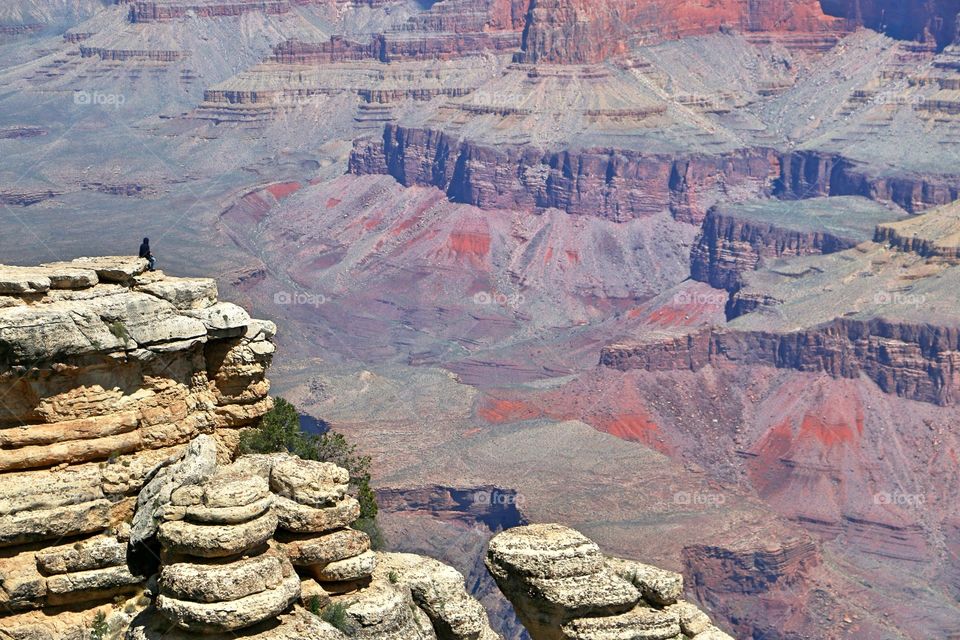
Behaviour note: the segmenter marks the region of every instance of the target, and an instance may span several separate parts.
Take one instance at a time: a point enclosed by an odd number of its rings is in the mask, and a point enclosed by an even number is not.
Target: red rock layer
[[[571,64],[594,63],[626,51],[631,40],[650,42],[715,32],[724,27],[747,31],[817,32],[839,27],[839,21],[825,16],[816,0],[717,0],[712,2],[697,0],[564,0],[532,0],[522,52],[517,59],[522,62]]]

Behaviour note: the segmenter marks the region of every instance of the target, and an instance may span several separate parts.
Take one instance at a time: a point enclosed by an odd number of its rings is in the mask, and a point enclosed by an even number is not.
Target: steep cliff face
[[[138,1],[130,3],[129,17],[131,22],[137,23],[175,20],[190,17],[212,18],[217,17],[232,17],[251,12],[261,12],[267,14],[278,15],[290,12],[292,8],[290,0],[232,0],[216,2],[202,2]]]
[[[652,42],[717,32],[723,27],[745,31],[815,32],[836,28],[838,23],[824,15],[815,0],[778,0],[766,2],[750,2],[746,0],[724,0],[717,2],[646,0],[639,2],[616,0],[593,2],[585,0],[532,0],[522,50],[517,61],[536,63],[580,64],[597,62],[626,51],[631,41]]]
[[[780,152],[765,148],[750,148],[722,154],[659,155],[619,149],[592,149],[545,152],[535,149],[506,146],[494,147],[456,138],[438,130],[409,128],[388,124],[380,138],[356,140],[349,164],[351,174],[390,174],[405,186],[421,185],[439,187],[453,201],[485,208],[530,209],[557,208],[576,215],[593,215],[621,222],[669,210],[677,220],[700,225],[711,207],[721,201],[743,201],[775,195],[786,201],[830,196],[859,196],[882,202],[891,202],[912,213],[953,201],[960,195],[952,176],[884,176],[869,174],[865,168],[838,155],[818,152]]]
[[[942,48],[956,41],[957,35],[957,16],[960,11],[960,3],[956,0],[911,1],[889,0],[821,0],[822,8],[829,14],[846,18],[854,25],[861,25],[884,32],[895,38],[933,43]]]
[[[899,208],[884,206],[859,197],[833,197],[791,201],[771,200],[718,205],[708,212],[698,240],[691,253],[691,274],[694,279],[708,283],[715,288],[736,291],[742,283],[743,274],[755,269],[768,260],[798,256],[835,253],[872,239],[878,224],[904,217]]]
[[[777,154],[766,149],[746,150],[722,156],[697,155],[679,158],[613,150],[595,150],[548,152],[512,147],[494,148],[452,138],[443,132],[387,125],[381,139],[357,142],[349,162],[351,174],[390,174],[405,186],[422,185],[439,187],[452,201],[488,208],[520,209],[557,208],[572,214],[597,216],[621,222],[670,210],[678,220],[700,223],[708,210],[722,195],[746,198],[768,195],[779,172]]]
[[[810,371],[822,371],[839,378],[854,378],[865,374],[884,390],[911,399],[939,404],[954,404],[960,394],[957,353],[960,348],[960,335],[955,328],[885,320],[864,321],[838,319],[824,325],[804,330],[784,333],[773,331],[703,330],[695,333],[672,336],[653,336],[642,344],[626,345],[609,345],[602,350],[601,361],[603,365],[623,370],[635,368],[652,371],[681,369],[698,370],[708,365],[726,362]],[[734,314],[743,309],[744,303],[734,300]]]

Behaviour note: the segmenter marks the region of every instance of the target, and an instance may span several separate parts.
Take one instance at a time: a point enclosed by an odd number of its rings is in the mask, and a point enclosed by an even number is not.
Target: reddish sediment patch
[[[599,430],[624,440],[641,443],[664,454],[673,454],[673,449],[666,443],[660,428],[647,413],[639,411],[638,412],[623,414],[610,417],[599,416],[595,418],[588,416],[585,421],[592,426]]]
[[[452,232],[449,237],[448,246],[451,251],[459,257],[484,258],[490,254],[491,244],[491,239],[489,234],[480,232]]]
[[[302,187],[301,183],[294,181],[290,182],[277,183],[267,187],[267,192],[268,190],[275,199],[281,200],[300,190]]]
[[[503,424],[539,418],[544,415],[543,411],[532,403],[517,399],[488,397],[483,398],[477,410],[477,415],[488,423],[495,424]]]

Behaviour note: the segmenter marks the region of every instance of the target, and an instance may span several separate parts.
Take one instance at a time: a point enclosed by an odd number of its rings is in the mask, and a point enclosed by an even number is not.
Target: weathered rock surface
[[[614,640],[620,638],[641,638],[653,640],[674,640],[682,637],[701,638],[700,633],[717,633],[716,638],[731,637],[709,626],[709,620],[691,604],[680,600],[683,590],[683,576],[633,561],[604,557],[595,543],[576,531],[559,525],[532,525],[501,532],[490,541],[486,562],[499,587],[513,604],[533,640]]]
[[[213,280],[172,278],[160,272],[147,273],[145,260],[126,257],[97,257],[31,267],[0,267],[0,420],[0,542],[3,547],[0,627],[11,633],[43,633],[43,629],[68,629],[70,616],[31,623],[24,616],[34,609],[95,607],[143,589],[149,564],[131,560],[134,547],[145,558],[175,489],[203,482],[217,471],[217,458],[226,459],[237,437],[233,427],[253,422],[271,406],[265,376],[272,353],[273,324],[259,322],[217,301]],[[226,520],[232,514],[199,512],[206,504],[182,507],[190,517]],[[246,421],[227,423],[222,412],[239,413],[243,406]],[[264,479],[259,490],[264,498],[272,497]],[[196,318],[185,314],[212,310],[216,313]],[[256,516],[266,515],[270,504],[260,504]],[[216,318],[222,309],[230,322]],[[20,616],[5,623],[6,615]]]

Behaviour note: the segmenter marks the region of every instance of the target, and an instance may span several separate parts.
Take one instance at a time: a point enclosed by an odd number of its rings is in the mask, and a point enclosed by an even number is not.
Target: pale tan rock
[[[379,553],[374,578],[409,588],[414,601],[426,614],[434,628],[442,630],[441,637],[451,640],[480,640],[497,636],[490,628],[487,614],[480,603],[467,593],[464,577],[455,569],[435,560],[411,554]]]
[[[33,551],[24,551],[20,553],[6,553],[0,557],[0,576],[2,576],[2,588],[0,588],[0,609],[6,613],[39,608],[45,603],[47,591],[46,578],[38,571]],[[0,621],[0,629],[4,625]]]
[[[92,501],[62,506],[51,509],[28,510],[0,517],[0,547],[54,539],[58,539],[101,531],[111,524],[111,503],[108,499],[100,499]]]
[[[200,506],[212,508],[221,508],[240,507],[253,504],[270,497],[270,490],[266,481],[262,477],[227,473],[229,472],[219,472],[201,484],[184,486],[172,491],[170,503],[174,506]]]
[[[710,627],[692,637],[695,640],[734,640],[733,637],[716,627],[711,625]]]
[[[263,515],[271,509],[274,498],[271,494],[263,498],[246,505],[235,507],[178,506],[168,505],[163,512],[163,520],[185,520],[199,524],[210,524],[223,525],[238,524],[250,521]]]
[[[618,575],[635,585],[641,592],[644,598],[653,604],[662,605],[674,604],[683,595],[683,576],[679,574],[634,561],[612,558],[607,558],[607,566]]]
[[[127,543],[112,536],[99,536],[93,538],[74,543],[49,548],[38,551],[36,555],[36,562],[39,569],[46,575],[71,573],[122,565],[126,564]]]
[[[167,277],[137,285],[136,289],[162,299],[170,303],[179,310],[196,310],[213,306],[217,302],[218,292],[215,280],[206,278],[174,278]]]
[[[358,556],[370,550],[370,538],[366,533],[350,529],[344,529],[319,536],[310,534],[295,536],[288,535],[278,538],[279,547],[295,566],[307,567],[316,565],[325,566],[331,563],[344,560]]]
[[[145,581],[146,577],[133,574],[125,564],[119,566],[55,575],[47,579],[48,602],[53,605],[62,605],[71,603],[102,599],[121,592],[135,590]]]
[[[268,541],[274,534],[277,524],[276,516],[269,512],[264,515],[249,522],[235,525],[204,525],[191,523],[184,521],[170,521],[162,523],[159,528],[158,537],[165,549],[172,553],[209,558],[225,557],[244,553],[256,549]]]
[[[347,471],[331,463],[302,460],[293,456],[286,456],[274,460],[271,470],[270,487],[277,494],[305,505],[317,508],[331,506],[342,500],[346,493],[349,476]]]
[[[352,594],[333,597],[333,603],[344,605],[346,609],[348,630],[347,636],[364,640],[436,640],[437,636],[427,616],[413,603],[409,590],[397,587],[387,582],[379,581],[367,588]]]
[[[346,527],[357,520],[360,516],[360,504],[355,498],[348,496],[333,506],[320,508],[310,507],[281,496],[277,496],[274,503],[274,509],[278,517],[280,528],[296,533],[321,533]]]
[[[577,532],[557,525],[534,525],[506,531],[494,537],[488,548],[487,565],[502,591],[512,603],[533,640],[621,640],[631,638],[654,640],[679,640],[685,629],[695,630],[703,626],[704,620],[695,607],[675,605],[683,589],[682,577],[678,574],[633,561],[598,556],[592,543]],[[553,560],[559,561],[559,569],[549,567]],[[584,561],[578,566],[576,562],[578,558]]]
[[[184,310],[183,313],[202,322],[209,333],[221,336],[243,336],[246,332],[246,328],[251,319],[245,310],[234,304],[226,302],[218,302],[213,305],[205,308],[199,309]]]
[[[33,425],[26,427],[17,427],[0,430],[0,447],[10,449],[34,445],[49,445],[68,440],[78,440],[105,437],[128,432],[138,428],[138,414],[132,410],[119,413],[67,421],[44,425]]]
[[[572,640],[620,640],[627,638],[634,640],[675,640],[681,637],[681,628],[676,614],[651,608],[643,605],[623,614],[612,616],[605,616],[576,619],[564,625],[562,630],[565,638]]]
[[[488,558],[497,565],[516,575],[546,578],[557,578],[590,575],[601,570],[604,560],[598,546],[580,533],[566,527],[548,524],[522,527],[506,531],[491,540],[488,550]]]
[[[183,562],[163,566],[159,580],[160,592],[175,599],[197,602],[227,602],[279,587],[285,578],[293,574],[292,566],[281,554],[268,552],[256,556],[223,563],[193,563]]]
[[[346,636],[319,618],[300,609],[242,630],[241,635],[235,632],[205,633],[201,636],[204,640],[275,640],[346,640]],[[192,632],[173,627],[169,621],[153,609],[149,609],[135,619],[126,635],[126,640],[195,640],[198,636]]]
[[[102,257],[85,257],[66,262],[47,263],[40,266],[45,268],[60,269],[66,268],[91,270],[95,271],[99,279],[106,282],[129,284],[133,282],[135,277],[144,273],[148,267],[148,263],[145,259],[127,256],[106,256]]]
[[[319,582],[345,582],[359,580],[371,576],[376,566],[377,558],[375,552],[369,551],[358,556],[328,564],[322,568],[310,567],[310,572]]]
[[[681,600],[676,603],[668,606],[664,608],[665,611],[676,614],[678,618],[682,632],[688,636],[694,636],[707,630],[712,626],[709,617],[693,604],[686,601]]]
[[[235,631],[272,619],[287,611],[300,596],[300,578],[295,573],[284,579],[277,588],[260,592],[227,602],[200,603],[176,599],[162,594],[157,597],[156,604],[157,610],[172,623],[185,630],[200,633]]]
[[[173,491],[185,485],[198,484],[213,475],[217,469],[216,441],[208,435],[201,435],[191,441],[188,447],[181,453],[164,461],[152,473],[152,478],[140,492],[137,501],[137,506],[131,529],[131,543],[135,545],[146,541],[156,534],[163,512],[170,500]]]
[[[51,287],[51,282],[46,270],[30,267],[0,266],[0,295],[27,294],[35,294],[47,292]]]
[[[527,583],[533,599],[556,610],[563,610],[566,615],[577,617],[595,615],[606,612],[622,612],[630,609],[640,601],[641,595],[631,584],[609,571],[602,570],[595,574],[562,578],[530,578]]]

